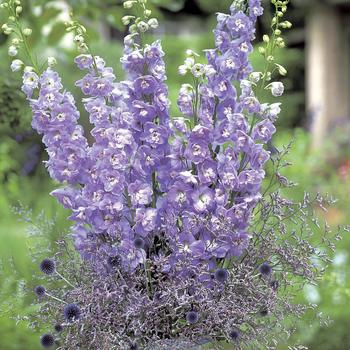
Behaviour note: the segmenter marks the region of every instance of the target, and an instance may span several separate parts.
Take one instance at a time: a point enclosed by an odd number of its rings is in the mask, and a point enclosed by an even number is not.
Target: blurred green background
[[[25,280],[30,290],[35,284],[36,267],[29,253],[29,249],[33,242],[27,231],[28,225],[20,221],[11,208],[21,203],[32,210],[34,216],[43,211],[48,219],[55,219],[55,225],[48,227],[47,237],[52,241],[68,229],[67,213],[48,194],[55,186],[46,172],[43,163],[46,157],[40,138],[30,128],[30,112],[19,89],[20,77],[9,72],[10,60],[7,55],[7,37],[0,34],[0,144],[0,256],[2,260],[0,279],[0,350],[24,350],[39,349],[38,335],[28,328],[25,320],[16,319],[15,314],[23,316],[36,309],[31,305],[35,297],[23,287]],[[281,99],[283,106],[281,116],[278,122],[278,132],[273,142],[276,148],[295,140],[288,159],[293,165],[285,170],[284,175],[300,185],[289,194],[296,199],[301,199],[305,190],[312,193],[332,194],[339,201],[323,216],[333,226],[347,223],[350,212],[350,135],[349,114],[339,117],[330,116],[318,122],[308,108],[308,95],[311,91],[306,78],[308,70],[312,69],[307,48],[312,46],[313,32],[309,28],[309,18],[318,5],[316,1],[307,1],[309,7],[302,6],[307,2],[294,0],[287,17],[295,26],[286,35],[287,48],[278,52],[278,61],[288,69],[289,75],[283,79],[287,92]],[[114,68],[119,78],[124,78],[118,61],[122,53],[122,39],[126,31],[120,20],[125,11],[118,0],[81,0],[59,1],[23,0],[24,12],[23,21],[33,29],[32,46],[41,57],[54,56],[59,60],[58,68],[67,89],[73,92],[79,102],[80,93],[73,82],[81,77],[81,72],[74,68],[73,59],[76,54],[71,38],[64,32],[64,21],[68,20],[69,5],[75,14],[88,28],[91,43],[94,52],[103,55],[108,64]],[[327,272],[325,278],[318,287],[308,286],[297,298],[318,304],[318,311],[334,320],[330,327],[323,327],[314,319],[314,315],[306,315],[300,323],[295,336],[279,345],[279,349],[287,349],[299,341],[313,350],[350,350],[350,274],[350,238],[346,236],[337,247],[333,262]],[[177,67],[183,62],[186,48],[190,48],[198,52],[213,45],[212,29],[215,25],[215,12],[228,10],[231,0],[151,0],[153,12],[160,20],[161,25],[155,34],[162,39],[166,55],[168,81],[172,103],[172,115],[177,116],[176,100],[177,92],[186,79],[177,75]],[[349,0],[325,2],[341,23],[349,23]],[[257,43],[268,29],[272,11],[266,1],[265,17],[258,22]],[[317,137],[313,123],[327,123],[320,143],[314,142]],[[261,70],[263,62],[259,55],[253,53],[252,60],[256,70]],[[338,54],[347,57],[349,44],[343,43]],[[86,115],[82,112],[82,123],[88,126]],[[5,19],[0,13],[0,25]],[[265,101],[273,101],[266,94]],[[350,34],[344,38],[350,42]],[[327,40],[337,40],[330,36]]]

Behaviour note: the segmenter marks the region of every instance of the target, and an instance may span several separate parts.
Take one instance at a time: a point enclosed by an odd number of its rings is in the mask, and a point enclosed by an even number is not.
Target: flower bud
[[[260,72],[252,72],[250,75],[250,80],[254,83],[258,83],[260,80],[262,73]]]
[[[178,69],[178,71],[180,75],[184,76],[186,75],[188,71],[188,67],[185,65],[180,65]]]
[[[125,9],[131,9],[133,6],[135,2],[136,1],[125,1],[123,5]]]
[[[4,34],[9,35],[13,32],[13,29],[12,28],[7,25],[9,24],[4,23],[6,24],[3,24],[1,28],[2,28]]]
[[[57,63],[57,61],[55,57],[51,56],[47,58],[47,62],[49,67],[54,67]]]
[[[144,16],[146,17],[150,17],[152,13],[152,11],[147,9],[144,11]]]
[[[284,91],[284,86],[282,82],[274,82],[270,84],[269,87],[273,96],[278,97],[282,96]]]
[[[264,47],[259,47],[258,51],[260,51],[258,52],[263,55],[267,52],[266,51]]]
[[[151,28],[155,29],[158,28],[158,20],[155,18],[151,18],[148,22],[148,24]]]
[[[13,57],[17,55],[18,53],[17,47],[13,45],[11,45],[10,47],[9,45],[8,52],[9,56]]]
[[[28,28],[24,28],[26,29],[23,29],[23,35],[28,36],[30,36],[32,33],[32,29]]]
[[[34,68],[31,66],[25,66],[24,71],[25,72],[30,72],[34,71]]]
[[[275,65],[277,66],[278,70],[280,75],[284,76],[287,75],[287,71],[283,66],[276,63]]]
[[[134,44],[134,36],[136,35],[129,35],[125,36],[124,40],[124,44],[130,46]]]
[[[278,36],[281,35],[282,31],[281,33],[281,30],[277,29],[274,31],[274,34]]]
[[[14,59],[16,60],[13,60],[10,67],[11,67],[12,72],[16,72],[20,70],[21,70],[22,67],[24,67],[24,63],[20,60],[18,59]]]
[[[81,35],[76,35],[74,38],[74,42],[78,43],[76,44],[80,44],[84,43],[84,37]]]
[[[136,17],[132,16],[124,16],[123,18],[122,16],[122,21],[123,25],[129,25],[132,20],[133,19]]]
[[[149,29],[149,25],[145,22],[144,21],[140,21],[137,25],[137,27],[140,31],[144,33],[145,32]]]
[[[268,35],[266,34],[264,35],[263,36],[263,40],[265,43],[269,43],[270,39]]]
[[[12,45],[17,46],[19,45],[20,41],[18,38],[14,38],[13,40],[12,38]]]

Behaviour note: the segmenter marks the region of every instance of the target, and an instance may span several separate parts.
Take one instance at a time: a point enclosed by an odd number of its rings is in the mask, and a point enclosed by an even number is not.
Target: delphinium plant
[[[145,33],[159,26],[144,0],[124,1],[124,7],[138,14],[122,17],[129,30],[121,63],[127,78],[120,82],[102,59],[91,51],[85,27],[76,20],[67,23],[67,32],[73,32],[80,53],[74,62],[85,75],[76,84],[84,93],[83,103],[92,124],[92,142],[88,141],[86,133],[78,123],[79,114],[73,95],[65,90],[52,57],[44,65],[39,64],[29,45],[30,28],[23,28],[19,20],[21,1],[7,0],[0,6],[9,13],[9,20],[2,26],[4,33],[12,36],[9,54],[15,57],[21,49],[29,64],[16,57],[11,65],[12,71],[23,71],[23,90],[33,111],[32,127],[42,136],[48,155],[46,165],[51,177],[63,186],[51,193],[59,202],[71,211],[71,235],[58,242],[58,252],[40,262],[40,271],[48,277],[44,285],[36,286],[35,292],[42,303],[41,312],[32,324],[48,330],[40,339],[44,348],[75,349],[188,349],[193,347],[220,348],[228,344],[237,349],[271,349],[292,330],[291,320],[314,306],[295,303],[294,294],[307,283],[315,283],[321,277],[336,237],[325,224],[322,236],[313,234],[320,226],[312,210],[328,201],[318,196],[311,198],[307,195],[300,204],[282,197],[281,187],[294,185],[280,174],[284,166],[283,155],[288,149],[271,153],[265,147],[276,130],[274,124],[281,110],[279,103],[267,104],[259,100],[259,95],[265,88],[278,98],[285,89],[274,77],[288,73],[274,58],[274,51],[285,46],[281,31],[292,25],[283,19],[289,1],[271,0],[275,10],[271,25],[272,33],[263,37],[264,44],[258,49],[267,61],[263,72],[254,71],[249,61],[257,18],[264,13],[259,0],[235,0],[228,14],[218,14],[214,49],[205,50],[207,64],[200,63],[199,55],[189,49],[178,74],[188,75],[190,83],[181,87],[178,100],[181,117],[170,117],[164,58],[160,40],[148,44]],[[269,173],[263,169],[268,162]]]

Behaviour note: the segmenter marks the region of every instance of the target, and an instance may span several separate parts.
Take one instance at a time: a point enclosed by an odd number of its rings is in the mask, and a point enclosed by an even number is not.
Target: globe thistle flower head
[[[279,286],[279,282],[276,280],[272,280],[274,281],[271,281],[270,285],[273,290],[276,291],[278,290]]]
[[[272,267],[266,262],[264,262],[264,263],[260,265],[259,269],[260,273],[264,276],[269,276],[272,272]]]
[[[198,322],[199,320],[199,316],[198,312],[194,311],[189,311],[186,315],[186,320],[188,324],[192,325]]]
[[[216,270],[214,276],[216,281],[220,282],[221,283],[225,283],[229,276],[229,272],[226,270],[228,269],[220,268]]]
[[[34,290],[35,294],[40,298],[44,297],[46,294],[46,290],[44,286],[40,285],[39,285],[35,287]]]
[[[46,348],[50,348],[54,346],[55,342],[55,340],[52,334],[43,334],[40,339],[40,344],[41,342],[42,347]]]
[[[260,311],[260,315],[264,317],[268,315],[269,314],[269,310],[266,308],[262,308]]]
[[[64,317],[67,321],[71,323],[80,319],[81,313],[81,311],[79,307],[75,304],[69,304],[65,306],[64,311]]]
[[[56,265],[54,260],[46,258],[47,259],[42,260],[40,264],[40,270],[45,274],[49,275],[53,274],[56,270]]]
[[[240,337],[240,333],[241,334],[238,328],[235,327],[231,329],[229,333],[229,336],[232,341],[238,341]]]
[[[136,249],[143,249],[145,244],[145,243],[143,239],[144,238],[138,237],[134,239],[134,245]]]
[[[118,267],[119,265],[120,267],[121,260],[119,256],[111,256],[107,258],[107,264],[110,268],[114,269]]]
[[[61,333],[63,330],[63,325],[60,323],[56,323],[54,327],[54,328],[57,333]]]

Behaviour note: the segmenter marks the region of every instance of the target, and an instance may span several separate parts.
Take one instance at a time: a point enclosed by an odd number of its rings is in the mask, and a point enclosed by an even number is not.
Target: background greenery
[[[20,221],[11,208],[20,202],[32,210],[35,217],[44,209],[45,216],[49,219],[55,218],[55,225],[48,225],[47,235],[52,241],[69,226],[66,213],[48,194],[55,186],[49,179],[42,162],[46,157],[39,137],[30,130],[30,114],[22,95],[18,90],[20,84],[19,77],[9,73],[6,37],[0,35],[0,146],[0,255],[3,261],[0,277],[0,349],[9,350],[38,349],[38,335],[28,328],[25,321],[16,319],[14,315],[24,316],[35,311],[34,297],[31,291],[37,277],[36,265],[28,251],[33,242],[27,231],[28,225]],[[289,159],[293,165],[286,169],[284,175],[300,185],[289,194],[296,199],[302,198],[304,191],[330,193],[339,200],[325,215],[330,224],[335,225],[345,223],[350,212],[349,190],[350,180],[350,154],[349,127],[343,125],[333,131],[321,150],[311,151],[309,145],[310,136],[302,127],[308,124],[305,116],[304,69],[304,54],[303,45],[299,45],[292,31],[289,35],[289,48],[279,52],[279,60],[291,72],[284,81],[288,93],[280,100],[283,104],[283,112],[278,123],[279,132],[273,143],[278,147],[289,142],[291,138],[295,139]],[[166,53],[167,69],[173,115],[177,115],[176,98],[180,85],[187,81],[177,75],[177,67],[182,63],[186,48],[198,51],[214,46],[211,31],[215,23],[214,12],[227,10],[232,0],[198,0],[194,1],[176,0],[152,0],[154,13],[161,18],[162,25],[157,35],[161,36]],[[319,311],[335,320],[329,328],[321,327],[310,314],[304,317],[296,334],[290,341],[280,345],[280,349],[285,349],[299,340],[314,350],[349,350],[350,338],[350,314],[346,306],[350,300],[349,252],[350,248],[350,237],[345,237],[338,246],[333,263],[319,287],[308,287],[298,298],[319,304]],[[72,64],[76,52],[65,32],[63,23],[67,18],[67,9],[63,1],[26,0],[24,4],[24,20],[33,30],[32,44],[41,56],[54,55],[59,59],[58,69],[66,87],[74,93],[79,101],[79,93],[73,83],[82,75]],[[70,4],[76,17],[80,18],[88,26],[93,52],[102,53],[109,66],[114,67],[119,77],[124,77],[118,62],[122,52],[121,39],[125,31],[120,20],[124,12],[120,1],[70,0]],[[297,30],[303,27],[303,13],[297,8],[292,8],[290,13],[291,21],[297,25]],[[258,25],[258,40],[267,28],[270,14],[267,9],[265,18]],[[261,58],[253,53],[252,59],[257,70],[262,64]],[[87,125],[87,118],[82,112],[82,122]],[[5,19],[0,14],[0,24]],[[179,28],[191,28],[179,32]],[[13,313],[7,312],[10,305]],[[46,255],[44,246],[42,256]],[[264,96],[267,102],[270,97]]]

